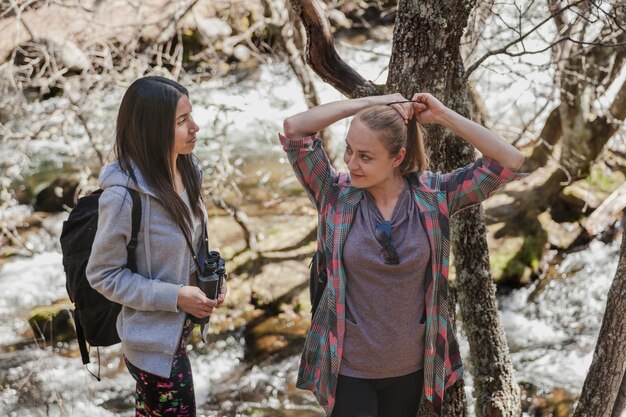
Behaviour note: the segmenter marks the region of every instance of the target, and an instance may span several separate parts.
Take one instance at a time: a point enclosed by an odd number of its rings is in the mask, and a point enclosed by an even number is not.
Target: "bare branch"
[[[621,126],[626,118],[626,81],[624,81],[610,107],[607,116],[598,117],[588,124],[589,129],[593,132],[592,137],[596,154],[599,154],[601,150],[609,139],[613,136]]]
[[[249,219],[245,212],[238,207],[232,204],[227,202],[223,199],[211,194],[210,197],[214,205],[222,209],[232,217],[239,224],[244,234],[244,239],[246,243],[246,248],[254,252],[258,253],[257,237],[255,232],[253,232],[253,228],[250,223]]]
[[[366,80],[340,58],[336,51],[329,21],[324,14],[321,3],[317,0],[290,0],[291,4],[299,15],[307,33],[307,62],[321,78],[346,96],[353,97],[363,96],[372,94],[376,88],[374,84]]]
[[[92,131],[89,127],[86,119],[83,113],[80,108],[76,102],[72,101],[72,107],[75,113],[84,129],[86,133],[90,143],[97,156],[101,166],[104,166],[106,162],[106,158],[102,154],[98,147]]]
[[[508,48],[521,42],[530,35],[539,29],[548,22],[553,19],[554,14],[543,20],[533,28],[524,34],[500,48],[486,53],[474,63],[468,67],[463,78],[467,79],[471,73],[477,69],[486,59],[492,56],[500,54],[506,54],[512,56],[518,56],[524,53],[514,54],[508,53]],[[556,12],[557,15],[562,13],[584,2],[586,0],[580,0],[571,4],[570,4]],[[553,45],[548,46],[550,47],[544,49],[540,52],[550,49]],[[562,39],[558,42],[565,40],[566,39]],[[532,52],[534,53],[540,53],[539,52]]]

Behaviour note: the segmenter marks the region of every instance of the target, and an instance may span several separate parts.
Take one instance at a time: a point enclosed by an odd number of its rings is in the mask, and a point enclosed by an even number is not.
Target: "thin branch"
[[[89,127],[87,121],[82,112],[79,106],[74,101],[70,101],[72,102],[72,107],[86,133],[90,143],[98,158],[101,166],[105,166],[106,160],[99,149],[95,139],[93,133]]]
[[[246,243],[246,248],[258,254],[257,236],[250,224],[249,219],[245,212],[236,206],[224,200],[213,195],[210,195],[211,200],[215,206],[220,208],[230,215],[240,226],[244,234],[244,240]]]
[[[503,47],[486,53],[473,64],[469,66],[465,73],[463,78],[466,80],[472,72],[478,68],[486,59],[494,55],[503,54],[509,55],[506,51],[512,46],[523,41],[527,37],[536,31],[548,22],[553,19],[554,14],[546,18],[528,32],[516,39],[512,41]],[[568,5],[562,9],[557,12],[556,11],[556,15],[563,13],[567,10],[584,2],[586,0],[580,0]],[[543,50],[544,51],[552,47],[554,45],[550,45],[550,47]],[[518,56],[516,55],[510,55],[511,56]]]

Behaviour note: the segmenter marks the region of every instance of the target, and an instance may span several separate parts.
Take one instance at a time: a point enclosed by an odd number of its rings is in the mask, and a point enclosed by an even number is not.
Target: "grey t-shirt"
[[[418,209],[412,197],[409,186],[405,182],[405,187],[399,197],[391,217],[392,237],[400,262],[396,265],[385,264],[381,253],[382,247],[375,237],[375,226],[384,220],[373,199],[367,192],[361,201],[344,246],[343,257],[347,277],[346,286],[346,327],[342,360],[339,373],[347,376],[371,379],[401,376],[417,371],[423,367],[425,324],[424,281],[425,271],[430,258],[430,249],[426,234],[420,221]]]

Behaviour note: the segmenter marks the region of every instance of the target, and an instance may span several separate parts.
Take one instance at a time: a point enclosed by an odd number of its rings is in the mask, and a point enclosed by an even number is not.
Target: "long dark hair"
[[[406,153],[403,160],[399,166],[400,175],[406,175],[415,172],[420,172],[428,169],[429,161],[424,147],[425,131],[421,125],[414,118],[410,119],[408,124],[405,124],[401,116],[396,110],[391,107],[383,105],[379,105],[366,108],[355,115],[355,119],[360,121],[373,130],[379,133],[384,145],[392,156],[396,156],[402,147],[406,148]]]
[[[192,222],[190,213],[184,202],[175,191],[171,162],[174,140],[176,110],[179,99],[184,95],[189,96],[188,91],[182,86],[174,81],[158,76],[147,76],[134,81],[129,87],[122,100],[118,113],[116,131],[116,154],[122,170],[130,176],[135,183],[137,180],[132,167],[133,162],[149,186],[155,193],[164,207],[188,238]],[[201,188],[201,180],[192,154],[184,155],[179,153],[176,164],[189,197],[193,214],[197,217],[202,217],[200,194]]]

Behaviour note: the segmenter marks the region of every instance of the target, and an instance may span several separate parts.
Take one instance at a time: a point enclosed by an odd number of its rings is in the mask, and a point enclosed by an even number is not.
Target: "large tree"
[[[626,322],[624,318],[626,314],[626,232],[623,231],[619,262],[615,276],[608,295],[606,308],[591,366],[585,381],[574,417],[620,417],[624,409],[626,389]],[[626,219],[626,215],[621,218]]]
[[[330,26],[321,3],[316,0],[290,0],[300,16],[308,34],[307,61],[320,77],[345,95],[352,98],[389,92],[402,92],[406,97],[417,91],[429,91],[462,115],[468,115],[470,111],[467,88],[460,51],[460,41],[470,13],[475,5],[475,1],[453,2],[431,0],[420,2],[401,0],[398,5],[388,79],[386,85],[376,85],[366,80],[356,71],[341,60],[335,49]],[[462,212],[452,222],[452,243],[455,262],[457,291],[460,308],[460,316],[469,340],[475,384],[476,412],[477,416],[517,416],[520,412],[519,389],[515,382],[507,345],[496,304],[494,287],[490,277],[487,243],[481,207],[476,207]],[[428,149],[433,170],[448,171],[474,161],[474,150],[468,143],[437,126],[428,127]],[[462,416],[466,414],[462,383],[458,383],[446,392],[444,411],[447,416]],[[455,303],[449,305],[450,319],[454,319]],[[448,288],[442,290],[442,296],[447,298]]]
[[[562,189],[573,182],[588,176],[591,168],[609,140],[621,127],[626,116],[626,81],[620,82],[626,60],[626,10],[621,1],[609,1],[598,3],[582,1],[549,0],[544,6],[550,11],[538,24],[525,30],[520,28],[518,37],[504,47],[494,50],[477,60],[477,65],[492,54],[504,54],[518,56],[550,51],[552,60],[547,66],[553,74],[553,84],[556,88],[555,94],[546,101],[547,108],[540,111],[547,114],[537,136],[536,145],[527,161],[526,169],[533,172],[527,180],[524,188],[513,185],[509,189],[514,199],[510,204],[495,205],[486,212],[493,221],[511,220],[523,216],[530,211],[542,212],[555,206]],[[551,29],[541,41],[535,41],[537,50],[529,50],[523,47],[524,40],[532,34],[547,28],[551,24]],[[529,10],[519,14],[521,19]],[[608,90],[616,92],[607,95]]]

